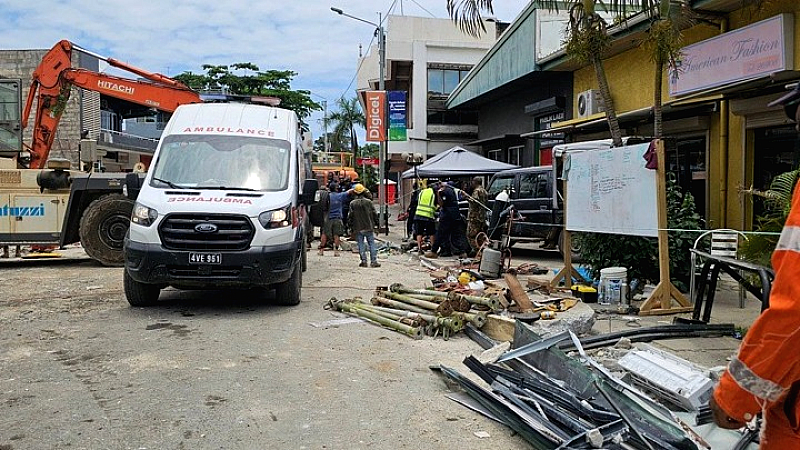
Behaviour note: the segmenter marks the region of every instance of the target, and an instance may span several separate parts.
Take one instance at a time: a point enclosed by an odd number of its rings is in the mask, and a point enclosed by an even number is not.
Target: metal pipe
[[[414,289],[406,287],[400,283],[394,283],[389,286],[389,291],[400,294],[410,294],[441,297],[448,298],[448,292],[435,291],[426,289]]]
[[[372,304],[382,305],[394,308],[399,309],[421,313],[430,313],[430,310],[428,310],[402,302],[387,298],[383,297],[376,296],[371,299]]]
[[[405,295],[400,294],[392,292],[383,291],[379,291],[377,296],[381,296],[402,302],[417,306],[421,308],[429,310],[433,310],[437,309],[440,305],[438,303],[422,300]]]
[[[367,310],[359,308],[350,303],[340,302],[339,306],[341,310],[370,320],[393,330],[401,332],[415,339],[420,339],[423,337],[423,333],[420,327],[411,326],[388,318]]]
[[[459,299],[463,299],[467,301],[472,304],[476,304],[485,306],[489,308],[493,311],[497,311],[501,309],[500,301],[498,296],[494,295],[487,297],[483,297],[461,294],[454,291],[450,291],[449,296],[450,300],[458,301]]]

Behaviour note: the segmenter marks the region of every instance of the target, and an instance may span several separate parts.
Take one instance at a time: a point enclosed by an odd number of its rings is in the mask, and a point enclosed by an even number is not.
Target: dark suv
[[[503,191],[508,192],[509,202],[514,208],[517,218],[513,221],[510,235],[511,243],[518,242],[543,242],[543,247],[555,249],[558,245],[560,251],[560,232],[563,225],[563,212],[561,199],[556,189],[555,179],[552,166],[537,166],[502,171],[495,174],[489,182],[487,187],[489,206],[495,210],[494,203],[495,198]],[[501,218],[492,237],[507,234],[507,223],[505,218]]]

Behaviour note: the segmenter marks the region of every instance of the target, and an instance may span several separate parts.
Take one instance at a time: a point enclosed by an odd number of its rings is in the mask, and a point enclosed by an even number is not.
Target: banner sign
[[[670,71],[669,89],[671,97],[678,96],[728,84],[733,82],[761,78],[777,72],[794,69],[793,54],[794,41],[793,32],[794,19],[791,13],[784,13],[739,29],[734,30],[683,48],[677,68]]]
[[[365,95],[366,105],[366,140],[372,142],[381,142],[386,140],[386,91],[367,91]]]
[[[406,141],[407,137],[406,120],[407,120],[406,105],[406,91],[388,91],[389,121],[389,141]]]
[[[379,165],[379,158],[373,157],[359,157],[357,158],[356,159],[356,165],[360,166],[364,165],[377,166]]]

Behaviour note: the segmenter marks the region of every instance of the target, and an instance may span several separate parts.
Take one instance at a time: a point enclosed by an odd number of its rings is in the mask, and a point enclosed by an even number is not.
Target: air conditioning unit
[[[584,118],[603,111],[601,94],[600,96],[600,90],[590,89],[577,94],[577,116],[580,118]]]

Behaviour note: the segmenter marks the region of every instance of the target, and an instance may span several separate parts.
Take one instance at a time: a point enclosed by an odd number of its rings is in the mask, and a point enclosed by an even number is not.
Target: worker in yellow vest
[[[437,180],[429,180],[428,186],[419,192],[417,207],[414,216],[414,225],[417,243],[418,254],[423,255],[422,244],[426,235],[430,240],[432,247],[435,241],[436,227],[435,215],[436,211],[436,192],[439,184]]]

